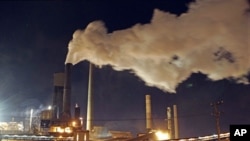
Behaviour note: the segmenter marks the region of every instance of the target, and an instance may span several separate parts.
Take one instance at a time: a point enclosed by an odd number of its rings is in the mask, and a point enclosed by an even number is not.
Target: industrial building
[[[82,118],[80,118],[80,108],[76,103],[74,110],[74,116],[70,115],[72,114],[70,110],[71,108],[71,78],[72,64],[65,64],[65,72],[54,73],[54,91],[52,103],[52,108],[41,112],[41,123],[40,130],[42,135],[64,136],[66,137],[73,136],[78,138],[80,137],[85,139],[83,140],[98,140],[115,139],[113,138],[120,139],[133,139],[131,132],[115,131],[111,131],[105,127],[97,126],[93,126],[91,120],[92,122],[92,100],[93,102],[92,95],[92,66],[90,63],[89,70],[88,97],[87,108],[86,130],[85,128],[84,130]],[[146,126],[147,132],[139,136],[150,137],[148,134],[152,134],[159,133],[154,130],[152,126],[151,107],[151,100],[150,95],[145,95],[146,109]],[[179,128],[174,128],[176,133]],[[176,115],[176,113],[173,114]]]
[[[109,139],[114,137],[117,138],[132,138],[132,134],[129,132],[113,131],[109,131],[107,128],[98,126],[93,126],[91,121],[92,115],[92,103],[91,105],[92,97],[92,91],[91,93],[92,85],[91,87],[92,79],[92,66],[90,63],[89,72],[88,98],[87,113],[86,130],[84,129],[83,124],[84,122],[81,117],[80,111],[80,107],[76,104],[75,104],[73,117],[71,114],[71,105],[72,107],[71,100],[71,76],[72,64],[65,64],[65,72],[54,73],[54,91],[52,103],[52,108],[41,112],[41,134],[45,135],[62,136],[68,137],[72,136],[77,138],[81,137],[85,140]]]
[[[166,113],[167,117],[167,125],[166,129],[162,131],[157,130],[152,126],[151,95],[145,95],[145,100],[146,132],[139,134],[135,137],[132,136],[131,132],[117,131],[113,131],[101,126],[93,126],[91,120],[92,122],[92,85],[92,66],[90,63],[89,72],[88,97],[87,110],[86,129],[82,126],[85,124],[81,117],[80,108],[78,104],[74,104],[74,112],[71,113],[71,108],[73,104],[71,104],[71,76],[72,64],[65,64],[65,71],[63,72],[54,73],[53,78],[53,82],[54,92],[53,92],[51,108],[41,111],[38,120],[33,120],[36,118],[32,117],[33,110],[31,108],[30,117],[25,118],[27,119],[26,124],[29,124],[29,130],[25,131],[23,122],[18,123],[13,121],[8,123],[0,123],[0,135],[1,140],[59,140],[90,141],[90,140],[97,141],[113,141],[117,140],[122,141],[145,141],[170,140],[188,141],[192,140],[194,141],[198,140],[203,141],[216,140],[214,139],[219,138],[215,135],[200,137],[183,139],[179,139],[177,110],[177,106],[173,104],[173,107],[167,107]],[[222,141],[229,141],[229,133],[225,133],[220,135]],[[35,122],[39,121],[37,125],[32,128]]]

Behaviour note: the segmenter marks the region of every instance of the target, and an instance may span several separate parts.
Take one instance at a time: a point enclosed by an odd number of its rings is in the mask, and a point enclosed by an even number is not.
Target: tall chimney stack
[[[145,97],[146,101],[145,100],[146,104],[146,130],[149,131],[152,129],[152,124],[151,109],[151,99],[150,95],[146,95]]]
[[[71,63],[67,63],[65,66],[65,79],[64,84],[63,99],[63,119],[65,119],[66,120],[71,118],[71,109],[70,111],[71,105],[71,73],[72,65]]]
[[[88,94],[87,109],[86,129],[87,130],[91,131],[92,129],[92,115],[93,117],[92,112],[92,65],[93,64],[89,63],[89,74],[88,89]]]
[[[167,129],[169,133],[170,137],[171,140],[172,137],[172,118],[171,111],[171,107],[167,107]]]
[[[179,137],[179,132],[178,123],[177,110],[177,106],[175,105],[173,105],[173,109],[174,119],[174,135],[175,139],[178,139]]]

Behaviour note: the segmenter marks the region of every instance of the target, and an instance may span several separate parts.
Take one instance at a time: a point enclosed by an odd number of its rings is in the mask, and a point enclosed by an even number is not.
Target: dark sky
[[[64,70],[64,64],[66,57],[68,44],[75,30],[79,29],[83,29],[91,22],[98,20],[102,20],[105,24],[109,32],[128,28],[138,23],[143,24],[150,22],[155,8],[168,12],[177,16],[187,12],[190,0],[150,0],[131,2],[130,0],[114,1],[88,0],[84,0],[76,2],[56,1],[19,1],[0,2],[0,116],[0,121],[8,121],[13,117],[20,119],[25,116],[30,109],[34,108],[37,112],[51,104],[53,91],[53,73]],[[139,78],[129,71],[115,71],[109,66],[104,66],[101,68],[94,68],[94,78],[93,86],[94,92],[94,125],[101,126],[105,126],[112,130],[119,130],[130,131],[136,133],[145,131],[145,94],[151,94],[153,123],[154,128],[165,129],[166,108],[175,104],[178,106],[178,110],[180,133],[180,137],[186,137],[208,135],[216,133],[215,119],[211,114],[213,110],[209,103],[221,100],[225,102],[218,108],[222,112],[220,125],[222,132],[228,132],[230,124],[250,124],[250,110],[249,106],[250,96],[250,85],[238,84],[232,80],[210,81],[205,74],[195,73],[177,87],[176,94],[171,94],[154,87],[149,87]],[[82,115],[86,118],[88,65],[87,60],[73,66],[72,91],[72,103],[78,103],[82,109]]]

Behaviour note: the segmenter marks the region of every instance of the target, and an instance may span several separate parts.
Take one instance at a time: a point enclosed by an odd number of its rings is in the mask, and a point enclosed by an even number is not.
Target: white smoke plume
[[[102,21],[95,21],[91,23],[83,30],[78,30],[73,34],[73,38],[68,45],[68,52],[65,64],[66,63],[76,64],[81,61],[87,60],[99,66],[110,65],[116,70],[130,70],[148,85],[157,87],[167,92],[174,93],[177,85],[187,79],[192,73],[200,72],[207,75],[208,78],[214,81],[224,79],[234,79],[242,83],[248,83],[247,75],[250,69],[250,48],[249,43],[250,39],[249,32],[249,16],[246,12],[248,5],[245,0],[197,0],[195,3],[191,4],[187,13],[178,16],[155,9],[153,15],[151,22],[147,24],[137,24],[130,28],[107,33],[107,30]]]

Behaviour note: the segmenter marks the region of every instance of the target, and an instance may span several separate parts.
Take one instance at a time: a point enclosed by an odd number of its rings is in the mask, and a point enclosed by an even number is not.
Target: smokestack
[[[150,131],[152,128],[152,124],[151,109],[151,99],[150,95],[146,95],[145,97],[146,101],[145,100],[146,104],[146,127],[147,131]]]
[[[175,105],[173,105],[174,121],[174,135],[175,139],[178,139],[179,138],[179,134],[178,123],[177,110],[177,106]]]
[[[89,63],[89,74],[88,89],[88,95],[87,110],[87,117],[86,126],[86,130],[89,130],[89,132],[92,128],[92,65],[93,64]]]
[[[29,129],[31,132],[32,128],[32,123],[33,113],[33,109],[31,109],[30,112],[30,126],[29,124],[30,127]]]
[[[65,77],[64,86],[63,101],[63,118],[66,119],[70,119],[71,117],[71,109],[70,111],[71,103],[71,73],[72,65],[71,63],[67,63],[65,66]]]
[[[167,107],[167,129],[169,133],[170,137],[171,140],[172,137],[172,122],[171,111],[171,107]]]

